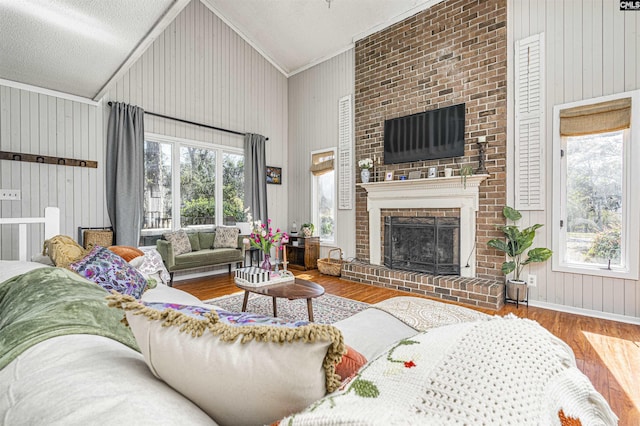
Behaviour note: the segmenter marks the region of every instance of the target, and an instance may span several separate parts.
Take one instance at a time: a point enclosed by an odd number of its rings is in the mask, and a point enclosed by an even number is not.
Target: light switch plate
[[[537,285],[537,276],[529,273],[527,281],[528,286],[532,287],[536,287]]]

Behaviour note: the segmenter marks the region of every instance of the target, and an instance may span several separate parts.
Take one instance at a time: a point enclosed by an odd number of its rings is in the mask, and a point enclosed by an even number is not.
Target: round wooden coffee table
[[[277,318],[277,313],[276,298],[285,298],[290,300],[301,299],[306,299],[308,311],[309,321],[313,323],[313,316],[312,299],[320,296],[325,293],[325,289],[321,286],[313,282],[299,278],[295,278],[293,282],[257,287],[249,286],[236,283],[237,287],[245,291],[242,308],[243,313],[246,311],[249,293],[254,293],[272,297],[273,301],[273,316]]]

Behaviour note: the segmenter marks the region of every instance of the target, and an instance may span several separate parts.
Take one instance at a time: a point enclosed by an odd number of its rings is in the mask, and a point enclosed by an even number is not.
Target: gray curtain
[[[144,144],[144,110],[139,107],[122,103],[113,103],[108,123],[106,155],[106,185],[107,209],[115,235],[115,244],[119,245],[138,246],[143,217]]]
[[[245,177],[244,187],[245,191],[245,208],[249,207],[254,220],[260,219],[264,223],[268,220],[267,207],[266,174],[266,159],[265,152],[266,138],[258,134],[246,133],[244,139],[245,161],[244,169]]]

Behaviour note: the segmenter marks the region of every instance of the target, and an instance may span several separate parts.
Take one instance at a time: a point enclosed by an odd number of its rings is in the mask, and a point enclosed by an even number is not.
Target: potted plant
[[[303,223],[301,227],[301,231],[304,237],[311,237],[313,234],[315,228],[313,223]]]
[[[370,158],[366,158],[358,161],[358,165],[361,169],[361,179],[362,183],[368,183],[370,178],[370,170],[373,166],[373,160]]]
[[[538,224],[533,225],[524,229],[520,229],[517,225],[510,225],[506,225],[497,227],[504,233],[505,239],[491,239],[487,244],[491,247],[506,253],[510,260],[504,262],[501,268],[502,272],[507,275],[513,272],[513,278],[506,281],[507,295],[507,299],[522,301],[526,301],[526,282],[521,279],[521,274],[525,266],[531,263],[538,262],[543,262],[549,259],[553,252],[547,248],[536,248],[529,250],[526,254],[524,253],[533,243],[537,229],[544,225]],[[503,214],[506,219],[516,223],[522,216],[520,212],[506,205],[503,210]]]

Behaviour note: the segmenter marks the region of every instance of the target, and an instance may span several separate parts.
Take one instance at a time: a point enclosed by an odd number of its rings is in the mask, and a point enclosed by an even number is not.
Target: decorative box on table
[[[235,279],[236,283],[247,286],[252,286],[257,287],[278,284],[288,282],[292,282],[296,279],[291,272],[287,271],[272,272],[258,267],[247,267],[243,268],[235,269]]]

